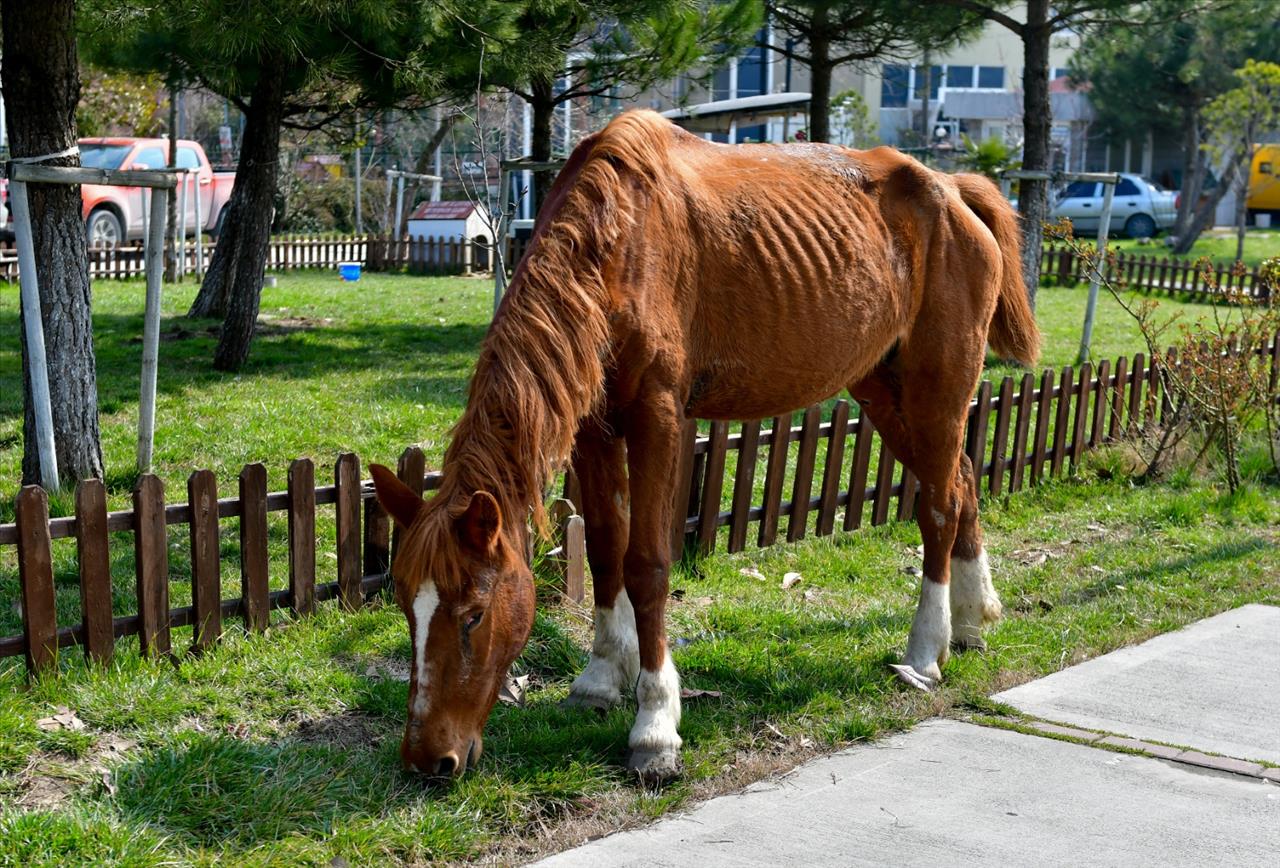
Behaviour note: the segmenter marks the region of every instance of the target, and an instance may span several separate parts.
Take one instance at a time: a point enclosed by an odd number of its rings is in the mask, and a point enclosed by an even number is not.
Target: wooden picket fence
[[[0,639],[0,657],[24,655],[31,674],[55,666],[59,648],[79,644],[90,661],[110,662],[118,638],[137,635],[142,655],[155,656],[173,654],[172,629],[193,626],[190,650],[196,653],[219,641],[224,631],[223,618],[241,617],[247,630],[265,632],[273,609],[288,608],[297,616],[311,615],[319,602],[336,598],[347,609],[357,609],[389,583],[388,566],[399,536],[377,502],[370,483],[361,481],[359,457],[348,452],[336,459],[333,485],[316,486],[314,462],[304,457],[290,464],[286,491],[268,492],[266,467],[259,463],[247,465],[238,477],[238,496],[220,499],[212,471],[199,469],[187,479],[187,503],[167,504],[162,480],[152,474],[142,475],[133,492],[133,509],[108,513],[103,483],[93,479],[77,486],[74,517],[49,518],[47,494],[37,486],[23,487],[16,498],[16,523],[0,525],[0,547],[16,545],[24,633]],[[547,557],[558,571],[564,595],[579,602],[584,594],[585,550],[583,520],[560,500],[551,509],[559,539]],[[56,610],[52,542],[64,538],[76,539],[81,622],[60,626]],[[109,533],[131,532],[136,579],[137,614],[114,616]],[[192,606],[170,608],[169,526],[188,527]],[[238,595],[222,598],[219,519],[238,518],[241,581]],[[336,531],[336,581],[317,583],[317,506],[334,504]],[[268,514],[286,512],[288,588],[269,590]],[[427,473],[422,451],[412,446],[399,458],[398,477],[419,493],[439,488],[440,473]]]
[[[673,551],[677,556],[690,549],[705,556],[721,545],[730,553],[744,550],[750,536],[761,548],[779,542],[784,518],[786,542],[832,534],[838,526],[845,531],[914,517],[920,483],[895,457],[864,414],[853,418],[849,401],[839,400],[824,420],[822,404],[805,409],[800,426],[791,426],[792,414],[775,417],[767,428],[763,420],[743,422],[733,434],[729,422],[710,422],[708,434],[699,437],[695,421],[686,423],[672,530]],[[973,465],[983,496],[1002,496],[1074,468],[1089,448],[1142,433],[1172,410],[1161,392],[1160,365],[1179,364],[1173,353],[1152,361],[1139,352],[1134,357],[1045,371],[1039,376],[1006,377],[996,386],[984,379],[970,405],[964,448]],[[1270,356],[1273,383],[1280,372],[1280,334],[1255,351]],[[762,496],[755,496],[762,464],[764,477]],[[820,445],[824,445],[821,469],[817,465]]]
[[[1258,267],[1242,268],[1221,262],[1213,263],[1208,276],[1197,264],[1198,260],[1182,257],[1158,257],[1153,254],[1117,252],[1114,265],[1107,274],[1126,288],[1147,292],[1190,295],[1205,298],[1224,295],[1228,292],[1263,301],[1270,297],[1270,284],[1260,274]],[[1086,265],[1069,247],[1049,243],[1041,251],[1041,274],[1064,286],[1090,282],[1091,275]]]

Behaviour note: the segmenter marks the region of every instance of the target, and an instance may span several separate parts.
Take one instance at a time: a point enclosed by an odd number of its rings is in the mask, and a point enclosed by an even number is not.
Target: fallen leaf
[[[1106,573],[1106,570],[1100,566],[1094,565],[1089,568],[1093,571],[1100,573]]]
[[[718,699],[722,697],[721,691],[710,690],[682,688],[681,693],[682,700],[691,700],[703,698]]]
[[[798,572],[787,572],[782,579],[781,587],[784,589],[789,589],[797,585],[803,580],[802,575]]]
[[[499,701],[524,707],[525,703],[525,695],[529,681],[529,675],[524,675],[513,678],[508,676],[505,680],[499,693]]]
[[[64,706],[57,706],[53,716],[44,718],[37,721],[37,727],[43,731],[55,731],[62,730],[79,731],[85,728],[84,722],[73,712]]]
[[[739,570],[741,575],[761,581],[767,581],[766,577],[757,567],[744,567]]]

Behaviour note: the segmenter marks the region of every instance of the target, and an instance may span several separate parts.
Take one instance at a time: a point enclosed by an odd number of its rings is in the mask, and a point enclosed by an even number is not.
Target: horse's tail
[[[989,345],[1003,358],[1015,360],[1028,367],[1035,365],[1039,355],[1040,333],[1030,306],[1023,278],[1020,253],[1021,235],[1015,213],[996,185],[982,175],[957,173],[954,177],[963,201],[991,231],[1001,252],[1002,275],[997,303],[988,334]]]

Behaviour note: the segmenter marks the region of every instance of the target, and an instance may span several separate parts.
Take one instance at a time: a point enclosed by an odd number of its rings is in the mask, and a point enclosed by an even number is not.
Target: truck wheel
[[[1124,230],[1126,235],[1131,238],[1149,238],[1155,235],[1156,229],[1155,221],[1150,216],[1143,214],[1137,214],[1129,217],[1125,224]]]
[[[101,208],[93,210],[90,215],[86,224],[87,237],[89,248],[114,248],[121,245],[124,239],[124,235],[120,221],[114,212],[106,208]]]

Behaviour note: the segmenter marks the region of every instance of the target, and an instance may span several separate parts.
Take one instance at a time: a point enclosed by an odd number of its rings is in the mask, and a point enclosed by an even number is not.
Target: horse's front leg
[[[573,462],[580,481],[583,503],[576,505],[585,518],[587,550],[593,583],[595,633],[590,660],[572,686],[565,705],[607,709],[620,703],[622,691],[633,688],[639,671],[639,655],[635,623],[631,603],[623,586],[623,556],[627,546],[629,505],[623,441],[601,421],[588,420],[580,431],[575,444]]]
[[[639,645],[640,671],[636,686],[638,713],[629,737],[628,767],[649,784],[676,776],[681,768],[681,739],[677,731],[681,713],[679,678],[666,644],[665,609],[672,552],[670,531],[676,479],[672,469],[679,465],[680,429],[684,419],[683,407],[672,393],[661,392],[640,400],[628,420],[626,435],[631,499],[630,534],[624,561],[625,586],[634,610]]]

